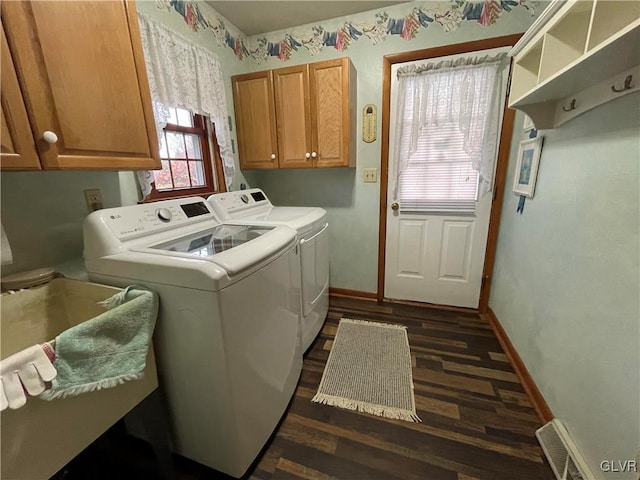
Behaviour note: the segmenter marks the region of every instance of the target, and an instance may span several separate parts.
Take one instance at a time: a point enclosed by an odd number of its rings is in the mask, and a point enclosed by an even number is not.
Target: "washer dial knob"
[[[249,199],[247,195],[246,194],[242,194],[240,198],[243,203],[247,204],[249,201]]]
[[[157,218],[158,217],[161,221],[165,222],[169,222],[172,218],[172,214],[169,209],[165,208],[161,208],[156,211]]]

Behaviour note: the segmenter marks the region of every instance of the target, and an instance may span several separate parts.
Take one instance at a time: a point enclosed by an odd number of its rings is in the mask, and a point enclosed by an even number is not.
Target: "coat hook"
[[[614,92],[619,93],[630,89],[633,88],[631,84],[632,80],[632,75],[628,75],[625,79],[624,81],[623,88],[619,89],[614,85],[611,86],[611,90]]]
[[[576,100],[574,97],[570,103],[568,108],[564,106],[562,108],[565,112],[569,112],[576,109]]]

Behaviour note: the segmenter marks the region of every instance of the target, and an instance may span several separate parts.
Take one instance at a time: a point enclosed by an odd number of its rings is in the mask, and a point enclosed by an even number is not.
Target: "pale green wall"
[[[169,11],[159,8],[157,2],[153,0],[136,1],[136,7],[137,11],[144,15],[148,16],[161,23],[190,42],[215,52],[221,63],[223,71],[229,75],[233,75],[246,72],[247,67],[246,62],[240,62],[235,56],[230,48],[225,45],[219,45],[214,34],[210,31],[199,29],[198,31],[194,31],[187,25],[182,17],[174,10]],[[241,34],[238,29],[230,22],[219,15],[216,11],[212,9],[204,2],[198,2],[199,8],[213,20],[217,17],[221,17],[231,32],[240,36]],[[230,90],[230,78],[229,77],[227,86]],[[232,104],[232,100],[229,89],[229,100]]]
[[[518,8],[504,15],[492,26],[484,27],[474,22],[463,22],[457,30],[447,33],[436,23],[419,32],[415,39],[408,41],[397,36],[389,37],[377,46],[364,37],[352,42],[347,51],[341,52],[328,47],[313,57],[304,49],[293,55],[291,61],[283,62],[273,57],[254,69],[261,70],[348,56],[350,57],[357,71],[357,102],[356,107],[358,122],[355,134],[358,138],[357,145],[357,169],[340,168],[334,169],[270,171],[245,171],[244,175],[252,186],[263,188],[275,205],[313,205],[327,208],[330,224],[330,286],[335,287],[374,292],[377,288],[377,277],[379,190],[380,183],[364,183],[362,179],[362,168],[380,167],[381,143],[381,126],[378,120],[378,140],[370,144],[361,141],[361,112],[364,105],[370,103],[377,105],[380,116],[382,97],[382,63],[383,55],[524,32],[536,18],[523,8]],[[346,17],[323,24],[327,31],[338,28],[350,17]],[[391,14],[405,6],[386,9]],[[282,36],[277,34],[269,35],[277,38]]]
[[[223,44],[219,44],[215,36],[211,31],[203,30],[193,31],[179,14],[173,10],[168,11],[159,8],[156,1],[145,0],[136,2],[137,11],[164,25],[188,41],[212,51],[218,56],[224,76],[228,111],[229,115],[232,119],[234,115],[231,77],[238,74],[245,73],[251,69],[253,62],[246,61],[242,62],[238,60],[231,49]],[[121,172],[121,177],[123,197],[123,204],[132,204],[137,202],[137,195],[133,172]],[[218,17],[222,18],[229,30],[236,35],[242,35],[235,26],[203,2],[198,2],[199,8],[213,20]],[[237,153],[235,154],[236,172],[233,181],[233,188],[238,189],[240,184],[246,182],[239,167]],[[237,145],[236,133],[234,128],[231,133],[235,145]]]
[[[5,172],[1,173],[0,216],[12,248],[14,264],[2,267],[2,274],[6,274],[46,266],[52,266],[82,257],[83,242],[82,235],[82,225],[87,213],[83,190],[91,188],[101,188],[105,207],[112,207],[137,203],[137,192],[134,174],[130,172],[70,172],[40,171],[36,172]],[[140,11],[167,25],[185,38],[213,51],[219,56],[225,76],[229,110],[233,116],[233,105],[230,82],[231,75],[245,72],[249,67],[248,62],[239,62],[227,46],[218,46],[211,32],[192,32],[185,24],[182,18],[174,12],[169,12],[158,9],[155,1],[141,1],[136,4]],[[238,184],[244,180],[240,174],[234,181]],[[202,9],[209,8],[203,4]]]
[[[640,274],[639,266],[640,96],[635,93],[595,109],[554,130],[542,131],[544,143],[534,199],[527,199],[522,216],[516,213],[518,197],[510,191],[523,116],[516,123],[517,132],[512,146],[508,185],[501,222],[490,304],[556,417],[563,421],[597,478],[637,478],[637,474],[604,475],[598,465],[605,459],[634,460],[640,448]]]
[[[41,267],[54,266],[69,260],[81,257],[83,248],[82,225],[87,212],[83,190],[93,188],[101,189],[105,207],[115,207],[121,204],[119,176],[117,172],[83,172],[38,171],[34,172],[3,172],[0,177],[1,185],[1,220],[10,243],[13,255],[13,265],[2,266],[2,275]]]
[[[59,263],[82,255],[82,225],[86,212],[82,190],[101,187],[106,206],[134,204],[138,198],[132,173],[24,172],[25,173],[2,173],[1,218],[16,252],[14,265],[2,268],[4,273]],[[246,181],[239,169],[234,181],[235,188],[248,180],[253,186],[262,186],[277,204],[319,205],[328,208],[331,225],[331,286],[375,291],[377,271],[378,184],[362,184],[361,168],[380,165],[380,140],[372,144],[358,143],[358,168],[317,171],[274,172],[255,174],[249,173]],[[312,58],[305,49],[295,54],[289,63],[273,58],[260,66],[250,57],[240,62],[228,46],[218,43],[215,35],[209,30],[192,31],[177,12],[158,9],[156,1],[138,1],[137,9],[161,22],[188,40],[214,51],[220,59],[224,71],[229,113],[233,117],[233,105],[230,79],[232,75],[257,70],[350,55],[358,71],[358,112],[365,103],[381,103],[382,56],[386,54],[524,31],[534,19],[524,7],[518,7],[489,27],[483,27],[474,22],[465,22],[455,31],[445,34],[442,28],[435,24],[420,32],[414,40],[407,41],[397,37],[389,37],[376,47],[365,37],[352,44],[346,53],[327,48]],[[322,24],[328,30],[335,29],[345,23],[344,18]],[[213,19],[218,14],[200,1],[199,7]],[[235,35],[238,29],[223,19],[230,31]],[[235,124],[232,133],[235,141]],[[357,132],[361,129],[359,118]]]

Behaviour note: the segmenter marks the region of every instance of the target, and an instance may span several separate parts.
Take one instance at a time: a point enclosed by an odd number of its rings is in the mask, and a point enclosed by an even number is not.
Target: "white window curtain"
[[[506,52],[494,56],[468,57],[417,66],[413,65],[400,68],[397,73],[398,77],[397,110],[394,152],[393,197],[402,201],[403,210],[422,211],[455,211],[463,213],[473,213],[475,201],[492,189],[502,96],[502,83],[503,69],[508,63]],[[455,189],[449,186],[456,181]],[[403,195],[398,192],[401,184]]]
[[[160,137],[169,117],[168,107],[179,107],[187,109],[196,114],[208,116],[214,124],[224,168],[226,187],[230,189],[235,170],[231,139],[228,123],[228,113],[222,71],[219,60],[215,54],[186,40],[160,24],[138,12],[138,17],[157,130]],[[138,172],[138,178],[143,197],[151,193],[151,184],[154,180],[153,171]]]

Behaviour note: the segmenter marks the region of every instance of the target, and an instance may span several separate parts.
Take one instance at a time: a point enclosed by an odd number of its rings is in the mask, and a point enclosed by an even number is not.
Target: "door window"
[[[501,70],[506,54],[501,53],[492,58],[471,58],[431,63],[417,67],[413,65],[398,69],[398,86],[395,155],[396,159],[395,196],[399,201],[401,210],[410,212],[475,214],[477,198],[492,188],[493,169],[496,148],[502,74]]]

